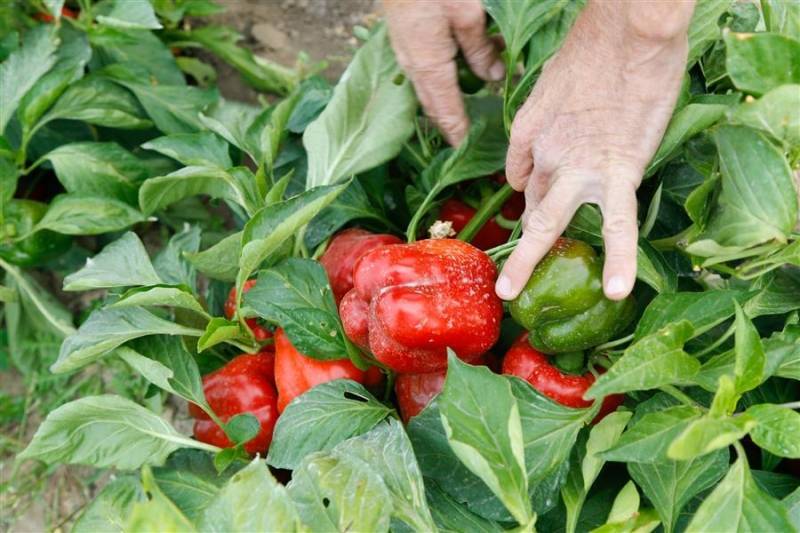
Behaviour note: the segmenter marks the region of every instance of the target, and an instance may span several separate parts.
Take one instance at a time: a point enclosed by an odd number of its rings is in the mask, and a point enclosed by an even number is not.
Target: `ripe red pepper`
[[[528,334],[524,333],[511,347],[503,360],[502,369],[503,374],[514,375],[525,380],[541,393],[562,405],[575,408],[585,408],[591,406],[594,401],[588,401],[583,398],[584,393],[596,381],[594,376],[590,371],[580,375],[567,373],[558,368],[548,357],[531,346],[528,341]],[[613,411],[623,403],[625,395],[611,395],[604,398],[601,408],[593,423],[597,422]]]
[[[260,421],[261,429],[255,438],[246,443],[244,447],[249,454],[264,453],[268,450],[272,437],[274,427],[279,415],[277,406],[278,396],[274,386],[274,355],[269,352],[262,352],[255,355],[243,354],[236,357],[221,368],[203,377],[203,388],[206,399],[213,412],[224,422],[241,413],[250,413]],[[233,445],[224,432],[207,414],[194,404],[189,404],[189,412],[196,420],[194,424],[194,435],[198,440],[223,448],[231,447]]]
[[[47,23],[50,23],[54,21],[54,17],[49,13],[42,12],[34,14],[34,17],[36,20]],[[73,19],[77,19],[78,13],[67,7],[62,7],[61,14],[62,17]]]
[[[247,325],[250,328],[256,341],[263,342],[273,337],[273,333],[268,329],[260,324],[258,318],[250,318],[245,320]],[[224,305],[224,314],[227,319],[231,320],[235,314],[236,310],[236,288],[233,286]],[[243,286],[243,292],[247,292],[256,284],[256,280],[247,280]]]
[[[511,230],[500,227],[493,216],[485,223],[471,241],[473,245],[482,250],[487,250],[506,243],[511,235]],[[449,199],[441,207],[438,219],[445,221],[451,221],[454,232],[460,232],[475,215],[476,209],[457,199]],[[524,210],[524,195],[516,192],[504,205],[501,209],[501,213],[504,218],[511,220],[515,220],[519,218]]]
[[[446,369],[435,372],[416,374],[399,374],[395,382],[395,390],[398,407],[402,420],[406,423],[413,417],[419,414],[442,389],[446,378]],[[473,364],[489,366],[494,371],[499,370],[494,368],[497,361],[493,354],[485,353]]]
[[[350,228],[336,234],[319,260],[327,273],[337,305],[347,292],[353,288],[353,269],[356,262],[363,254],[372,249],[387,244],[398,244],[404,241],[395,236],[387,234],[373,234],[360,228]]]
[[[383,376],[378,367],[372,367],[366,371],[359,370],[349,359],[331,360],[319,360],[308,357],[297,350],[291,343],[287,335],[279,327],[275,334],[275,381],[278,393],[278,409],[281,413],[293,399],[317,385],[338,379],[349,379],[368,386],[374,386],[382,380]]]
[[[468,243],[451,239],[417,241],[410,244],[386,245],[368,252],[359,259],[354,269],[354,287],[341,301],[340,312],[345,332],[353,342],[372,353],[377,360],[399,373],[424,373],[445,369],[447,360],[446,350],[450,346],[461,359],[472,361],[488,350],[498,340],[503,308],[494,291],[496,267],[487,255]]]

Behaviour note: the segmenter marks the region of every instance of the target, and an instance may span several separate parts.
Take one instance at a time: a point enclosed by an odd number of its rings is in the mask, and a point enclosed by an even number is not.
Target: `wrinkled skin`
[[[237,356],[221,368],[203,377],[204,394],[209,405],[216,415],[224,422],[241,413],[251,413],[259,421],[261,428],[257,436],[245,444],[244,448],[249,454],[266,453],[270,445],[275,424],[279,416],[277,405],[278,396],[274,386],[274,354],[263,352],[255,355],[245,354]],[[199,440],[223,448],[232,447],[231,442],[220,427],[204,412],[194,404],[189,404],[189,412],[196,420],[194,424],[194,436]]]
[[[16,265],[26,267],[38,266],[61,255],[70,248],[72,241],[70,236],[46,230],[40,230],[21,240],[16,239],[29,233],[45,214],[48,208],[46,204],[32,200],[20,199],[12,199],[5,207],[3,226],[0,229],[0,257]]]
[[[437,372],[414,374],[399,374],[395,382],[395,390],[398,408],[403,422],[407,424],[411,418],[419,414],[443,388],[446,377],[446,369]],[[490,353],[486,353],[479,357],[473,364],[489,366],[494,371],[500,370],[496,366],[497,358]]]
[[[595,381],[594,375],[588,371],[580,375],[569,374],[562,371],[552,363],[548,357],[528,344],[527,335],[523,334],[508,351],[503,361],[501,373],[516,376],[530,383],[536,390],[560,404],[568,407],[579,408],[589,407],[594,403],[583,399],[583,395]],[[592,423],[596,423],[613,411],[623,403],[625,395],[611,395],[604,398],[600,411]]]
[[[457,199],[449,199],[443,203],[438,216],[439,220],[452,222],[452,228],[457,233],[461,231],[475,215],[476,209]],[[488,250],[507,242],[512,232],[498,225],[493,216],[480,229],[469,243],[482,250]],[[524,199],[522,195],[517,193],[506,202],[501,209],[501,215],[508,220],[518,220],[524,209]]]
[[[259,322],[259,318],[250,318],[245,320],[248,327],[249,327],[256,341],[263,342],[273,337],[273,333]],[[233,286],[224,305],[224,311],[225,317],[229,320],[233,319],[236,311],[236,288]],[[256,280],[247,280],[243,286],[243,292],[246,293],[256,284]]]
[[[377,367],[372,367],[366,371],[359,370],[349,359],[331,360],[319,360],[308,357],[298,351],[291,343],[288,337],[283,330],[278,328],[275,335],[275,381],[278,393],[278,409],[281,413],[293,399],[317,385],[338,379],[349,379],[368,386],[376,386],[384,377]]]
[[[601,282],[601,263],[592,247],[582,241],[560,238],[547,255],[537,266],[521,294],[509,306],[510,313],[516,322],[530,331],[530,342],[536,349],[549,354],[578,351],[593,347],[609,340],[624,329],[634,317],[634,302],[632,296],[620,301],[609,300],[603,293]]]
[[[385,234],[373,234],[365,230],[357,228],[350,228],[336,234],[319,260],[327,273],[337,305],[344,296],[353,286],[353,269],[356,262],[363,254],[372,249],[385,244],[396,244],[404,242],[396,236]]]
[[[399,373],[432,372],[446,368],[448,346],[463,360],[472,361],[488,350],[499,337],[503,306],[492,290],[496,269],[489,257],[473,246],[457,240],[443,239],[419,241],[411,244],[389,245],[370,251],[359,259],[354,270],[354,287],[341,302],[340,312],[345,332],[353,342],[372,353],[378,361]]]

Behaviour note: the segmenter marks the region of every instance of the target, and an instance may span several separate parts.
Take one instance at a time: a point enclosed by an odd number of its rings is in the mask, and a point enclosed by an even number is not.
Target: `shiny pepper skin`
[[[395,390],[398,408],[403,422],[407,424],[411,418],[419,414],[443,388],[446,377],[446,369],[437,372],[414,374],[399,374],[395,382]],[[481,356],[472,364],[489,366],[494,371],[499,370],[494,367],[497,359],[492,353],[486,353]]]
[[[574,408],[585,408],[591,406],[593,401],[584,400],[583,395],[594,382],[595,378],[591,371],[580,375],[565,373],[552,363],[548,356],[538,351],[529,344],[527,335],[523,334],[511,347],[504,358],[502,366],[502,373],[516,376],[528,382],[538,391],[561,405]],[[623,403],[625,395],[611,395],[604,398],[601,408],[593,423],[596,423]]]
[[[245,320],[248,327],[249,327],[256,341],[263,342],[273,337],[273,333],[268,329],[260,324],[258,318],[250,318]],[[233,286],[224,305],[224,313],[226,318],[230,320],[234,317],[236,310],[236,288]],[[243,286],[243,292],[246,293],[256,284],[256,280],[252,279],[245,282]]]
[[[354,366],[350,359],[330,360],[319,360],[308,357],[298,351],[291,343],[288,337],[283,330],[278,328],[275,335],[275,381],[278,393],[278,409],[281,413],[293,399],[317,385],[338,379],[349,379],[368,386],[373,386],[380,382],[384,376],[377,367],[371,367],[368,371],[363,371]]]
[[[634,301],[632,296],[620,301],[613,301],[605,297],[602,288],[602,261],[588,244],[577,240],[561,238],[538,265],[520,295],[510,303],[509,310],[516,322],[531,332],[529,340],[531,345],[540,351],[551,354],[584,350],[607,341],[620,332],[632,321],[634,313]]]
[[[448,199],[441,207],[438,218],[444,221],[451,221],[453,229],[456,233],[460,232],[475,215],[476,209],[457,199]],[[507,242],[512,232],[500,226],[493,217],[485,223],[471,241],[474,246],[482,250],[488,250]],[[521,216],[524,209],[524,196],[520,193],[515,193],[504,205],[501,209],[501,213],[504,218],[511,220],[516,220]]]
[[[46,204],[36,201],[24,199],[13,199],[7,203],[4,209],[4,221],[0,227],[0,257],[16,265],[26,267],[38,266],[47,261],[55,258],[67,251],[71,247],[72,237],[47,230],[42,230],[29,234],[34,227],[44,216],[48,209]],[[16,240],[24,235],[28,236],[20,240]]]
[[[387,245],[366,253],[357,262],[354,271],[354,287],[341,302],[340,312],[345,332],[353,342],[372,353],[378,361],[399,373],[421,373],[441,370],[446,367],[448,346],[463,360],[472,361],[488,350],[498,340],[503,309],[501,302],[494,293],[496,267],[488,256],[470,244],[451,239],[417,241],[410,244]]]
[[[398,244],[404,242],[396,236],[385,234],[373,234],[365,230],[357,228],[350,228],[336,234],[319,260],[327,273],[337,305],[347,292],[353,288],[353,269],[356,262],[363,254],[372,249],[387,244]]]
[[[277,404],[278,396],[274,386],[274,355],[265,351],[255,355],[243,354],[236,357],[221,368],[203,377],[203,388],[207,402],[216,415],[224,422],[241,413],[250,413],[260,421],[261,429],[255,438],[245,444],[244,448],[249,454],[266,453],[270,444],[275,424],[279,416]],[[231,442],[220,427],[204,412],[194,404],[189,404],[189,412],[196,420],[194,424],[194,436],[199,440],[222,448],[231,447]]]

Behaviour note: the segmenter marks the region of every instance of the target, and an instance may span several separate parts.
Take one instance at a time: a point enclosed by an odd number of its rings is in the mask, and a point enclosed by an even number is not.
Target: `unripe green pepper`
[[[632,297],[615,302],[605,297],[602,286],[602,262],[592,247],[582,241],[561,238],[537,266],[521,294],[509,304],[511,315],[521,326],[530,331],[529,342],[533,347],[542,352],[552,354],[583,350],[606,342],[626,327],[634,317],[634,301]]]
[[[71,245],[72,237],[47,230],[42,230],[28,235],[38,222],[42,219],[48,208],[46,204],[32,200],[20,199],[13,199],[4,207],[4,221],[0,227],[0,257],[14,264],[25,267],[36,266],[65,252]]]

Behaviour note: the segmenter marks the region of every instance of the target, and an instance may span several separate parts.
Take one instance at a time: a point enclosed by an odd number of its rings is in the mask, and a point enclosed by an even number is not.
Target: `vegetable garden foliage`
[[[260,347],[246,321],[255,317],[281,329],[301,352],[318,361],[348,357],[361,370],[372,360],[345,336],[325,271],[316,260],[335,231],[351,224],[416,239],[452,192],[502,169],[508,123],[581,7],[575,2],[485,0],[487,10],[506,42],[508,66],[524,65],[524,73],[467,98],[474,127],[461,147],[448,148],[419,113],[412,88],[399,70],[381,24],[369,31],[341,80],[333,88],[302,65],[293,71],[257,59],[224,28],[179,29],[183,16],[202,16],[219,9],[211,0],[79,1],[77,18],[61,17],[63,0],[32,2],[53,15],[48,24],[2,10],[5,35],[0,36],[0,263],[6,275],[0,293],[10,362],[25,375],[43,364],[59,376],[105,366],[149,384],[145,393],[114,394],[106,387],[70,400],[50,412],[18,459],[116,469],[118,474],[81,513],[73,530],[494,531],[517,528],[529,531],[794,531],[800,527],[800,247],[798,221],[798,171],[800,152],[800,3],[764,0],[760,4],[699,0],[690,31],[690,55],[683,95],[638,195],[642,207],[636,321],[617,338],[591,350],[590,359],[607,365],[586,394],[587,400],[626,393],[623,407],[593,424],[600,404],[575,409],[554,402],[522,380],[468,364],[451,353],[442,393],[404,428],[391,401],[391,379],[384,394],[348,379],[316,385],[290,403],[279,417],[268,454],[249,458],[242,448],[259,430],[246,413],[219,423],[234,447],[222,449],[180,433],[161,412],[165,402],[191,402],[213,419],[200,377],[241,352],[257,353]],[[247,83],[283,98],[258,107],[222,99],[199,59],[170,52],[202,46],[239,69]],[[104,294],[87,316],[75,316],[32,275],[32,268],[64,274],[63,291]],[[13,250],[47,233],[76,236],[69,251],[38,256],[23,268],[15,264]],[[602,249],[600,211],[584,205],[566,233]],[[40,218],[22,223],[14,218],[21,197],[50,201]],[[519,333],[506,320],[496,355]],[[234,315],[224,317],[221,303],[234,285]],[[512,244],[492,249],[490,257],[501,263]],[[486,220],[500,208],[496,202],[475,215]],[[244,282],[258,280],[244,297]]]

